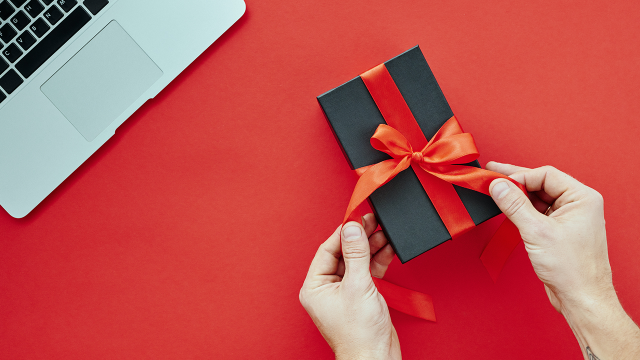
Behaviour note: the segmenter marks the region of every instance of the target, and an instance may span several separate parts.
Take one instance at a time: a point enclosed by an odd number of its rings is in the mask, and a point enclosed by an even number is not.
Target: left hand
[[[378,224],[373,214],[368,214],[363,217],[364,227],[355,222],[346,223],[343,230],[340,226],[320,247],[312,262],[300,293],[300,301],[336,355],[336,359],[402,359],[397,333],[391,321],[387,304],[373,283],[372,276],[382,279],[395,254],[382,231],[374,232]]]

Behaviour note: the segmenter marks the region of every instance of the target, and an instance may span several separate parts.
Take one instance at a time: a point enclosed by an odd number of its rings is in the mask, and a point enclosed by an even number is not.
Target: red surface
[[[605,197],[609,244],[614,281],[624,306],[635,319],[640,319],[640,269],[637,259],[640,254],[637,177],[640,100],[640,3],[633,1],[461,1],[373,1],[325,2],[248,0],[248,14],[178,79],[121,127],[116,136],[24,221],[0,213],[0,358],[12,359],[331,359],[331,352],[296,298],[314,251],[341,220],[355,181],[314,97],[419,43],[464,129],[474,134],[484,162],[493,159],[527,166],[554,165],[599,190]],[[495,285],[478,258],[497,222],[491,221],[456,241],[449,242],[404,265],[394,262],[387,276],[391,282],[433,295],[439,322],[431,323],[392,312],[405,359],[581,359],[579,348],[562,317],[553,310],[520,244]]]

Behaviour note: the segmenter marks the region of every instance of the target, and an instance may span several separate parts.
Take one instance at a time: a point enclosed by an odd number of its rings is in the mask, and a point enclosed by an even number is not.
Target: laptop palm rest
[[[92,141],[141,96],[164,74],[161,70],[124,30],[116,21],[112,21],[46,82],[42,85],[41,90],[87,141]]]

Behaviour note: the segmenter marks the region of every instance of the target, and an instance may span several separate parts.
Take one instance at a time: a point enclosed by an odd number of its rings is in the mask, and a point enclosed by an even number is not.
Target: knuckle
[[[578,197],[586,202],[586,203],[602,207],[604,204],[604,199],[602,195],[596,190],[586,186],[585,186],[577,192]]]
[[[340,253],[335,251],[334,249],[325,243],[321,244],[316,253],[316,257],[323,253],[326,253],[338,259],[341,257]]]
[[[604,203],[604,199],[601,193],[593,189],[591,189],[591,196],[593,200],[596,204],[603,205]]]
[[[329,254],[334,255],[332,251],[329,249],[327,245],[323,243],[324,244],[321,244],[316,253],[316,256],[325,252]]]
[[[343,257],[346,259],[360,259],[365,258],[370,256],[370,251],[362,246],[356,246],[358,245],[354,246],[347,246],[345,247]]]
[[[580,187],[576,189],[574,193],[575,193],[577,199],[580,200],[587,200],[587,201],[592,199],[591,189],[585,186],[586,187]]]
[[[542,170],[548,176],[551,174],[566,174],[562,172],[553,166],[549,165],[544,165],[546,166],[543,166],[539,169]]]
[[[514,196],[507,199],[507,203],[504,210],[502,211],[509,217],[510,217],[522,212],[526,204],[526,200],[523,197],[519,196]]]
[[[299,300],[302,305],[302,306],[306,308],[308,303],[307,301],[307,297],[305,287],[303,286],[300,291],[299,294]]]

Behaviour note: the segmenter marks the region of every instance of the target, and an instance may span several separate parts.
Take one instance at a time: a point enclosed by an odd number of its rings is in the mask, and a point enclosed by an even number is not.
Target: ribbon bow
[[[456,164],[472,162],[480,156],[472,135],[463,132],[455,116],[447,121],[421,151],[415,153],[411,144],[401,132],[386,124],[379,125],[370,142],[375,149],[389,154],[393,158],[376,164],[357,169],[356,173],[360,176],[345,215],[343,222],[351,221],[359,221],[359,217],[354,219],[353,214],[359,205],[363,202],[377,189],[393,179],[396,175],[412,166],[420,178],[424,178],[420,173],[427,173],[447,182],[489,195],[489,184],[497,178],[505,178],[517,185],[522,190],[526,192],[523,186],[512,179],[497,173],[476,167]],[[453,231],[452,237],[457,236],[470,228],[466,227],[461,231]]]
[[[388,154],[393,158],[373,165],[357,169],[356,173],[360,176],[344,218],[344,224],[349,220],[357,220],[351,218],[353,211],[377,189],[388,182],[401,172],[413,165],[419,168],[423,171],[447,182],[467,188],[489,194],[489,184],[496,178],[495,173],[475,167],[455,164],[472,162],[480,156],[472,135],[463,132],[456,118],[451,117],[421,151],[415,152],[412,146],[403,134],[387,124],[380,124],[371,139],[371,144],[375,149]],[[451,236],[461,234],[459,232]]]

